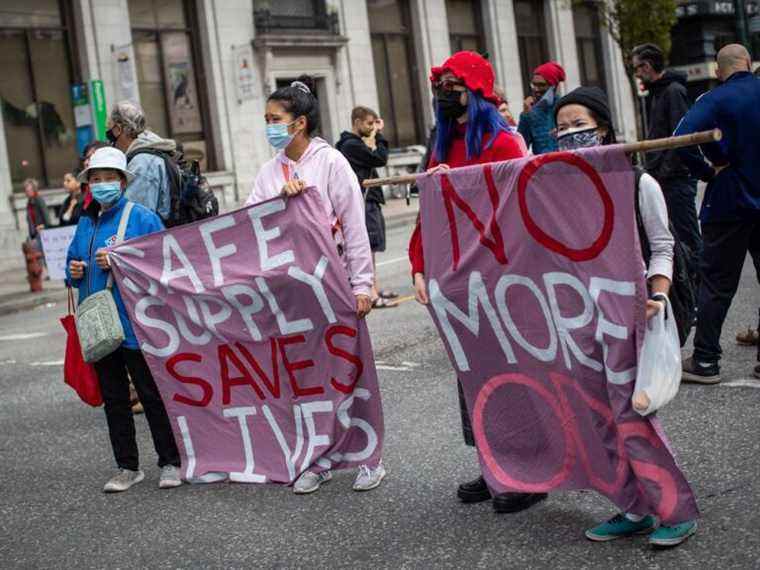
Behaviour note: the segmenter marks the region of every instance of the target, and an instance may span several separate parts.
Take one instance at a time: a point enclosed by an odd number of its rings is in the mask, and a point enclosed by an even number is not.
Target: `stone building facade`
[[[0,66],[4,71],[0,95],[0,259],[19,258],[19,244],[25,233],[21,187],[27,177],[37,178],[50,205],[62,200],[61,177],[77,165],[78,150],[89,138],[103,134],[102,116],[98,115],[96,98],[104,96],[106,109],[122,98],[139,100],[147,112],[151,128],[163,136],[172,137],[198,152],[211,182],[219,190],[224,207],[232,208],[245,199],[259,166],[273,155],[266,142],[263,116],[267,93],[306,72],[316,77],[324,137],[333,143],[349,125],[350,109],[359,104],[379,109],[386,122],[386,134],[396,148],[422,144],[433,121],[428,71],[460,48],[487,52],[516,117],[521,109],[532,68],[548,59],[559,61],[567,71],[566,91],[583,83],[602,86],[609,93],[617,129],[625,139],[635,138],[634,110],[618,47],[599,24],[594,1],[582,4],[559,0],[69,0],[4,0],[0,9]]]

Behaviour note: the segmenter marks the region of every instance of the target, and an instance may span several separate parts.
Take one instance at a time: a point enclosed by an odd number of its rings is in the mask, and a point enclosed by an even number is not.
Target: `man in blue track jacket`
[[[701,281],[698,299],[698,315],[693,356],[683,362],[683,380],[712,385],[720,381],[719,361],[721,356],[720,337],[723,324],[738,286],[747,252],[752,255],[756,265],[760,262],[760,134],[760,81],[751,74],[751,61],[748,51],[742,45],[732,44],[721,49],[717,56],[718,78],[724,83],[699,98],[677,127],[675,136],[718,128],[723,132],[723,140],[701,146],[702,154],[692,147],[679,150],[679,154],[694,176],[708,183],[700,214],[703,240],[703,252],[700,264]]]

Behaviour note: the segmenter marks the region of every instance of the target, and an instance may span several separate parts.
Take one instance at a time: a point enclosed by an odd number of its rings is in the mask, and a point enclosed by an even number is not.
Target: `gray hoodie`
[[[126,196],[129,200],[138,203],[155,212],[165,221],[169,217],[171,202],[169,180],[163,158],[152,154],[143,153],[133,156],[128,163],[128,169],[135,174],[135,178],[126,189]],[[145,131],[136,138],[126,152],[128,157],[141,149],[150,149],[163,151],[172,154],[176,151],[176,144],[173,140],[165,139],[150,131]]]

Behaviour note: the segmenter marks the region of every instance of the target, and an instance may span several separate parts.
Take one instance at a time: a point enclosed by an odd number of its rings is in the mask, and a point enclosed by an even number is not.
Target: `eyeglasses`
[[[433,86],[435,90],[440,91],[448,92],[455,91],[465,91],[466,87],[465,87],[464,83],[450,80],[436,82]]]
[[[635,64],[633,67],[634,71],[638,71],[641,68],[645,66],[647,62],[640,62],[639,64]]]

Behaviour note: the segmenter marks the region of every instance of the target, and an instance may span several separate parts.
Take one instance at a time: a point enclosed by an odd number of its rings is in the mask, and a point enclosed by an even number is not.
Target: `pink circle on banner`
[[[473,431],[477,444],[478,451],[495,479],[503,485],[511,489],[526,492],[542,492],[560,485],[570,474],[574,461],[575,455],[573,435],[564,426],[570,424],[564,417],[563,410],[556,401],[556,397],[538,382],[523,374],[517,373],[510,373],[495,376],[488,380],[482,387],[479,392],[473,409],[472,422]],[[564,461],[558,472],[548,479],[541,481],[522,481],[508,474],[497,461],[486,436],[485,427],[484,411],[490,397],[496,390],[509,384],[520,385],[535,391],[552,410],[562,426],[562,430],[565,443]]]

